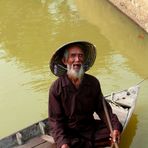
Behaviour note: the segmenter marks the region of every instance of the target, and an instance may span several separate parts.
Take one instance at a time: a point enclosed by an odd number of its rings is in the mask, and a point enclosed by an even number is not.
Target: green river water
[[[144,31],[105,0],[0,0],[0,136],[1,138],[17,131],[42,119],[46,118],[48,114],[48,90],[51,84],[56,78],[50,71],[48,64],[51,57],[58,47],[67,42],[75,40],[86,40],[95,44],[97,48],[97,57],[94,66],[87,72],[95,76],[100,80],[102,88],[104,94],[108,94],[112,92],[127,88],[136,84],[148,76],[148,35]],[[148,132],[148,103],[147,99],[148,91],[148,80],[142,83],[138,99],[134,113],[125,131],[122,136],[120,147],[123,148],[147,148],[148,146],[147,140]]]

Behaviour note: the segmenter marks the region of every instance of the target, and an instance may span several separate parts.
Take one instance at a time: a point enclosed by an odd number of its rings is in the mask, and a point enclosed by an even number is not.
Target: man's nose
[[[76,56],[75,57],[75,61],[80,61],[80,57],[78,55]]]

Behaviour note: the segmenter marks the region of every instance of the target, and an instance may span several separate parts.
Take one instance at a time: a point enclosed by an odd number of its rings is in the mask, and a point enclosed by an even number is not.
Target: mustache
[[[80,64],[80,70],[78,71],[77,72],[74,68],[73,70],[73,66],[69,65],[67,65],[67,74],[74,78],[78,78],[81,79],[84,74],[84,68],[82,64]]]

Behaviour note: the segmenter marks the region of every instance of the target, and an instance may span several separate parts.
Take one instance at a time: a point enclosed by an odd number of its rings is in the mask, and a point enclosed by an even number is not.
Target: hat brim
[[[85,71],[89,70],[92,65],[94,64],[96,57],[96,48],[92,43],[85,41],[73,41],[75,42],[70,42],[66,44],[65,44],[59,48],[58,49],[53,56],[50,61],[49,65],[51,70],[54,75],[59,76],[63,75],[67,70],[67,69],[66,65],[63,64],[62,59],[64,55],[65,51],[69,46],[74,45],[79,45],[81,46],[83,50],[85,55],[84,68]]]

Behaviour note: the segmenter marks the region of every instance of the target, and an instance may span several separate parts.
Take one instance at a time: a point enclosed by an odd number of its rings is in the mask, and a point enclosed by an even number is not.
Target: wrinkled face
[[[68,49],[68,56],[66,62],[66,66],[67,64],[76,71],[79,71],[84,61],[84,54],[82,50],[83,49],[78,48],[80,47],[75,46]]]
[[[73,74],[71,75],[76,76],[80,77],[84,72],[83,67],[84,57],[84,53],[80,47],[74,46],[68,49],[67,57],[64,59],[64,64],[67,65],[68,73]]]

